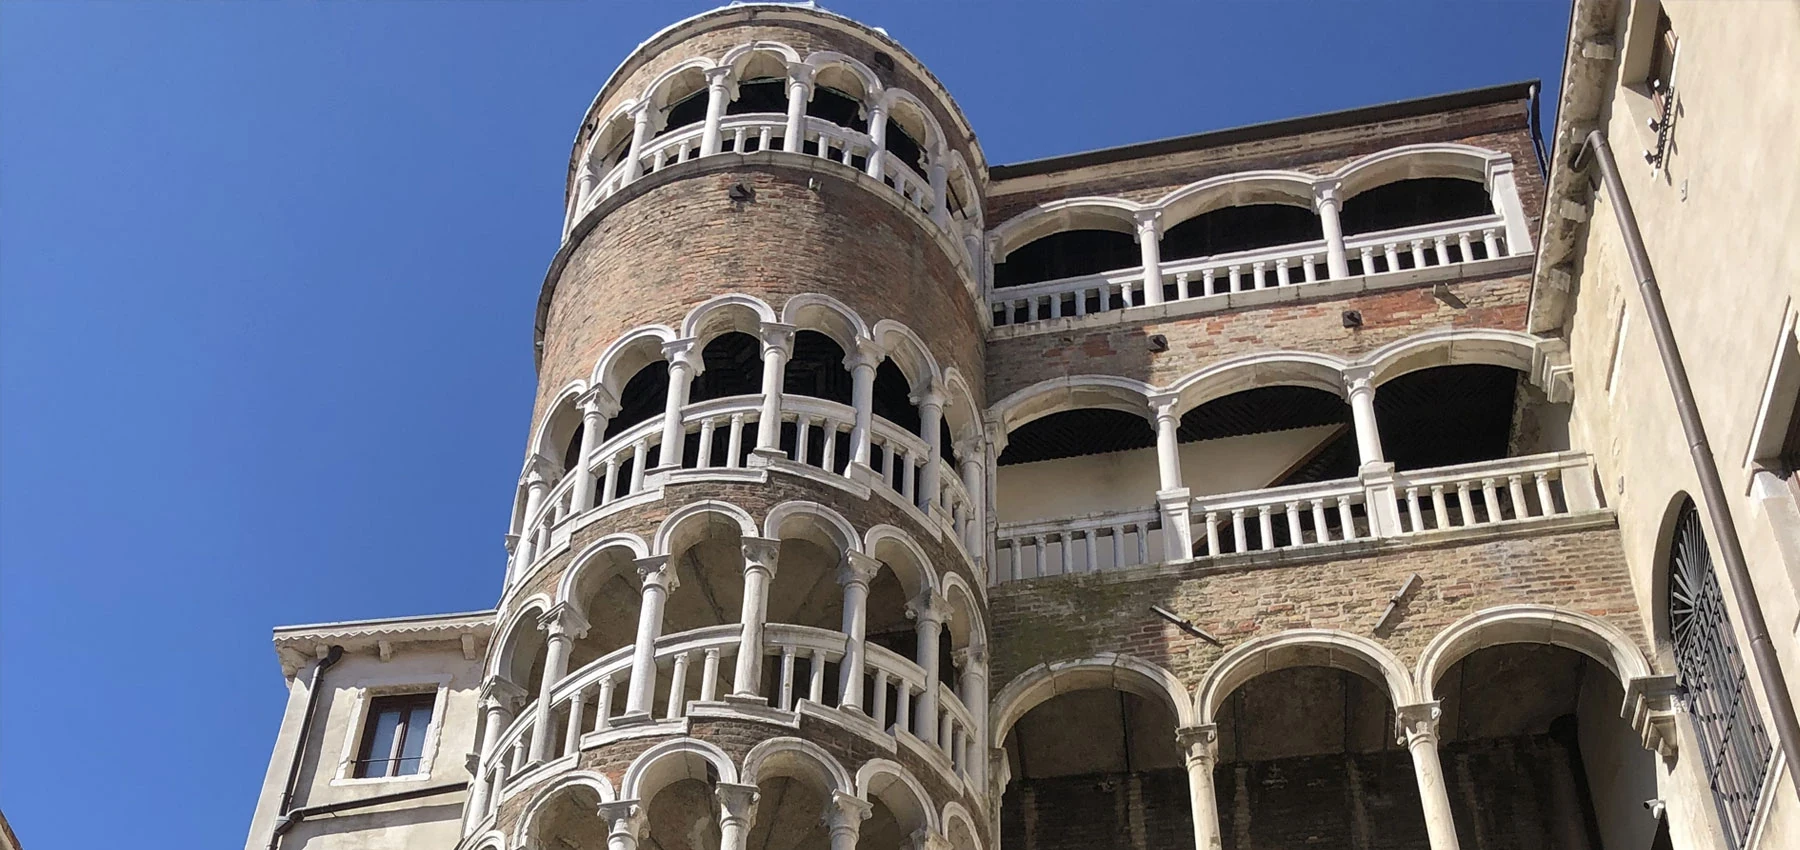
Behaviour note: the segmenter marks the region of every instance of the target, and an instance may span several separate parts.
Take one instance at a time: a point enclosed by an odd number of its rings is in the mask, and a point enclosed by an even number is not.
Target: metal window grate
[[[1690,499],[1678,514],[1670,555],[1669,617],[1685,701],[1699,739],[1701,757],[1728,841],[1733,850],[1744,847],[1772,756],[1772,746],[1752,695],[1702,529],[1701,517]]]

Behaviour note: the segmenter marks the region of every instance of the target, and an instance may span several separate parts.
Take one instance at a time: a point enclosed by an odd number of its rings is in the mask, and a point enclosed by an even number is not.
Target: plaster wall
[[[1149,448],[998,467],[997,473],[998,520],[1007,522],[1154,507],[1158,481],[1156,449]],[[1330,425],[1181,444],[1180,455],[1184,482],[1195,496],[1263,488],[1313,450],[1339,427]]]
[[[1790,560],[1773,519],[1793,507],[1785,492],[1769,502],[1753,495],[1750,456],[1753,433],[1784,321],[1800,301],[1800,243],[1791,238],[1800,224],[1800,172],[1793,167],[1792,131],[1800,122],[1800,41],[1800,6],[1758,2],[1663,3],[1679,41],[1675,72],[1676,120],[1666,168],[1655,171],[1635,154],[1655,142],[1645,127],[1650,99],[1616,76],[1605,121],[1692,384],[1774,645],[1792,689],[1800,678],[1800,565]],[[1622,545],[1634,589],[1665,671],[1673,670],[1657,588],[1666,550],[1664,536],[1671,507],[1685,493],[1699,495],[1697,479],[1617,225],[1613,199],[1597,194],[1577,258],[1572,311],[1565,324],[1576,374],[1571,439],[1594,454],[1608,501],[1618,509]],[[1676,847],[1713,842],[1712,806],[1698,758],[1683,758],[1665,789]],[[1657,3],[1622,4],[1618,32],[1625,49],[1620,68],[1630,68],[1643,46],[1640,29],[1655,18]],[[1763,845],[1800,825],[1800,799],[1784,778]],[[1755,97],[1745,96],[1746,80],[1758,80]]]

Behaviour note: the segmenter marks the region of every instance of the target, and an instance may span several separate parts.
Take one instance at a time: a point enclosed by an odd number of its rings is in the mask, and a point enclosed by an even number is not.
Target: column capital
[[[950,846],[946,837],[925,827],[915,831],[908,838],[907,846],[908,850],[946,850]]]
[[[1315,209],[1330,205],[1334,208],[1341,203],[1341,181],[1334,179],[1315,181],[1312,186]]]
[[[674,569],[667,554],[638,559],[634,563],[645,587],[654,585],[667,590],[673,590],[679,585]]]
[[[1217,762],[1218,732],[1215,723],[1177,728],[1176,735],[1178,746],[1182,749],[1184,756],[1190,763],[1198,761],[1209,765]]]
[[[1676,678],[1671,675],[1635,676],[1626,682],[1624,702],[1622,713],[1638,733],[1643,746],[1668,760],[1677,755],[1676,700],[1681,690]]]
[[[1136,237],[1140,238],[1147,234],[1160,238],[1162,232],[1161,209],[1138,209],[1133,213],[1136,224]]]
[[[602,385],[595,385],[575,400],[585,419],[591,417],[601,417],[609,419],[619,412],[621,404],[612,390]]]
[[[982,436],[977,430],[958,439],[953,439],[951,447],[956,456],[962,464],[977,463],[981,462],[983,443]]]
[[[718,782],[715,787],[715,797],[720,807],[720,818],[723,823],[734,820],[747,824],[753,818],[760,799],[759,786],[734,783]]]
[[[878,558],[859,552],[847,552],[844,556],[837,575],[838,584],[846,586],[859,585],[866,587],[878,573],[883,564]]]
[[[479,697],[484,709],[500,709],[510,712],[516,710],[526,697],[524,689],[498,674],[488,677],[483,683]]]
[[[541,489],[547,487],[549,482],[546,476],[537,468],[537,464],[532,463],[525,476],[525,484],[528,489]]]
[[[765,355],[771,350],[779,350],[784,357],[791,355],[797,330],[796,326],[789,324],[774,322],[762,322],[758,329],[758,335],[762,345],[762,350]]]
[[[735,68],[727,65],[704,69],[702,73],[710,87],[723,88],[735,79]]]
[[[872,369],[876,368],[886,355],[873,340],[857,339],[843,361],[845,368],[853,371],[860,367]]]
[[[628,107],[626,111],[632,116],[634,124],[645,125],[649,123],[652,114],[655,110],[653,100],[646,98]]]
[[[1396,722],[1397,742],[1410,746],[1422,742],[1437,743],[1441,711],[1440,702],[1431,701],[1411,705],[1396,707]]]
[[[974,644],[952,652],[953,663],[957,668],[967,670],[972,665],[979,667],[985,667],[989,659],[989,650],[985,644]]]
[[[587,635],[590,625],[584,616],[569,603],[560,603],[544,612],[539,621],[539,628],[551,638],[564,637],[579,639]]]
[[[1147,398],[1152,425],[1165,418],[1178,419],[1177,409],[1182,398],[1178,393],[1168,392],[1150,394]]]
[[[922,408],[936,408],[941,411],[947,399],[947,394],[936,380],[931,380],[926,387],[912,394],[908,400]]]
[[[600,803],[597,807],[598,814],[607,823],[609,836],[627,836],[635,841],[641,832],[645,819],[645,811],[639,800],[621,800],[608,803]]]
[[[837,833],[847,832],[853,835],[860,831],[860,823],[872,814],[872,804],[853,795],[840,791],[833,791],[830,799],[824,808],[823,821],[830,832]]]
[[[989,420],[983,423],[983,427],[988,443],[992,446],[992,450],[996,457],[1003,453],[1008,444],[1008,433],[1003,423]]]
[[[1346,368],[1342,373],[1345,387],[1348,393],[1373,392],[1375,388],[1374,380],[1375,376],[1375,368],[1368,366]]]
[[[906,616],[922,624],[929,622],[941,625],[947,623],[951,615],[948,599],[942,592],[934,588],[927,588],[907,605]]]
[[[672,367],[683,366],[691,370],[694,375],[701,374],[704,365],[698,340],[693,338],[673,340],[664,344],[661,349],[665,359]]]
[[[777,569],[780,543],[778,539],[755,537],[743,537],[741,543],[741,548],[744,560],[743,571],[748,572],[754,569],[760,569],[773,576]]]

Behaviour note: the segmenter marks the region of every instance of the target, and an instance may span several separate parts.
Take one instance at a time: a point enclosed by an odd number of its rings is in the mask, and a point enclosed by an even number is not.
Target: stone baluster
[[[525,695],[524,690],[500,676],[491,676],[484,682],[480,697],[480,704],[485,714],[485,722],[479,752],[480,758],[472,788],[469,806],[470,824],[486,817],[490,799],[499,797],[499,786],[504,780],[497,777],[490,781],[482,781],[491,771],[501,768],[503,761],[498,750],[499,738],[513,722],[514,714]]]

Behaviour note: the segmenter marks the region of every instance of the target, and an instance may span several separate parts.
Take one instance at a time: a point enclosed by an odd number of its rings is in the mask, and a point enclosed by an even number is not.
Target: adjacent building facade
[[[1794,400],[1800,389],[1793,168],[1782,143],[1800,119],[1791,91],[1748,99],[1735,82],[1740,53],[1767,63],[1765,80],[1794,77],[1791,5],[1578,1],[1556,127],[1536,133],[1537,87],[1517,84],[1005,166],[987,163],[968,120],[932,73],[883,32],[811,6],[736,4],[671,25],[626,57],[584,115],[570,157],[564,238],[543,284],[534,326],[540,384],[508,534],[504,592],[492,612],[278,629],[275,638],[292,694],[246,847],[734,850],[749,848],[1487,848],[1782,847],[1800,830],[1770,673],[1800,662]],[[1718,542],[1611,212],[1569,157],[1595,127],[1613,137],[1687,361],[1755,587],[1735,586],[1712,565]],[[1777,663],[1760,667],[1738,606],[1754,594]]]

